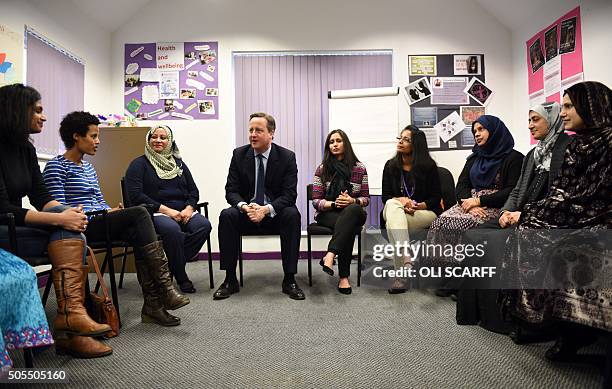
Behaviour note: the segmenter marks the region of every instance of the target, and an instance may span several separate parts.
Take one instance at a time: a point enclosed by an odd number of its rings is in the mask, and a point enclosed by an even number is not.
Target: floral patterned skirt
[[[7,370],[13,365],[7,350],[18,348],[27,348],[51,345],[53,341],[38,290],[36,276],[31,266],[19,258],[0,248],[0,372]]]

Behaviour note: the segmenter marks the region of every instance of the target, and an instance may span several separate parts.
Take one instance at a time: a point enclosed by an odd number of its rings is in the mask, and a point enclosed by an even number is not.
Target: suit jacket
[[[265,193],[276,213],[280,212],[285,207],[295,206],[297,195],[297,166],[294,152],[272,143],[269,157],[266,168],[265,187]],[[225,189],[227,202],[234,207],[241,202],[249,203],[254,196],[255,188],[255,158],[253,149],[250,144],[234,149],[230,165]]]

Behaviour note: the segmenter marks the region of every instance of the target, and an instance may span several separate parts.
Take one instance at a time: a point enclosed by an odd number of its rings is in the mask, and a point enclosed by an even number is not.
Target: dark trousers
[[[365,222],[367,215],[361,206],[356,204],[352,204],[345,208],[338,210],[333,210],[319,213],[316,218],[317,223],[335,230],[328,245],[328,251],[338,255],[338,260],[339,278],[349,277],[350,273],[350,265],[352,257],[352,253],[356,234],[360,232],[361,228]]]
[[[86,240],[82,233],[66,230],[62,228],[48,225],[41,225],[36,227],[26,226],[20,226],[16,227],[17,244],[17,249],[19,256],[25,260],[32,257],[42,257],[47,255],[47,247],[50,242],[58,240],[71,239],[75,239]],[[8,226],[0,225],[0,247],[9,250]],[[43,211],[44,212],[59,213],[68,208],[67,206],[59,205]],[[84,262],[85,256],[86,248],[84,254]]]
[[[187,281],[189,279],[185,270],[186,261],[196,256],[202,246],[210,236],[211,229],[211,225],[208,219],[198,213],[194,213],[192,217],[187,224],[180,224],[173,219],[164,215],[155,216],[153,221],[157,232],[162,237],[164,250],[168,258],[169,267],[171,272],[179,283]]]
[[[111,240],[121,240],[129,242],[134,248],[141,248],[153,242],[157,241],[157,235],[150,215],[146,208],[139,206],[135,206],[108,213],[105,217],[109,224],[109,236]],[[106,238],[106,225],[102,216],[96,216],[90,220],[85,234],[88,240],[94,242],[103,242]],[[139,250],[135,250],[135,256],[137,260],[142,260]]]
[[[251,222],[247,215],[234,207],[224,209],[219,216],[218,235],[219,242],[221,270],[226,270],[230,274],[235,274],[236,265],[238,260],[240,233],[267,234],[280,234],[283,270],[285,274],[297,274],[297,265],[301,231],[301,218],[296,206],[283,208],[274,218],[265,217],[259,225]]]
[[[496,218],[482,224],[475,228],[465,232],[465,243],[480,244],[486,241],[485,254],[482,258],[465,258],[463,265],[467,267],[474,266],[497,266],[498,277],[492,280],[453,279],[459,283],[457,289],[456,320],[459,325],[479,325],[483,328],[493,332],[507,334],[512,330],[513,325],[502,317],[500,305],[498,301],[501,285],[499,277],[502,267],[503,256],[506,240],[515,228],[514,226],[502,229]]]

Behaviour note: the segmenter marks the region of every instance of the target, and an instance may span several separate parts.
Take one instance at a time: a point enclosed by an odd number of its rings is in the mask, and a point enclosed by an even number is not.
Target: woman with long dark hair
[[[425,135],[419,128],[413,125],[407,125],[397,138],[396,156],[386,162],[383,172],[382,193],[382,198],[384,205],[383,216],[389,236],[392,242],[398,241],[403,242],[409,240],[409,233],[428,228],[435,219],[442,211],[440,204],[441,198],[440,182],[436,163],[430,156]],[[396,278],[388,291],[392,294],[406,292],[406,285],[402,278]],[[410,266],[413,259],[395,256],[395,269],[405,266]]]
[[[335,256],[338,256],[339,281],[338,292],[349,295],[352,291],[349,281],[350,265],[355,237],[365,222],[367,213],[362,209],[369,205],[369,191],[367,173],[365,165],[359,161],[353,150],[349,139],[344,131],[338,129],[330,132],[326,138],[323,162],[315,171],[313,182],[313,205],[316,211],[315,221],[320,224],[331,228],[335,231],[328,245],[328,251],[320,262],[323,271],[333,276],[334,272],[332,268]]]
[[[68,353],[76,357],[90,358],[110,355],[112,348],[92,338],[112,330],[109,325],[97,323],[89,317],[83,305],[85,295],[84,280],[88,267],[84,265],[85,253],[84,233],[88,222],[81,208],[64,206],[53,199],[43,181],[35,149],[30,140],[30,135],[40,133],[46,120],[40,94],[33,88],[19,84],[0,87],[0,213],[12,213],[15,218],[19,254],[24,258],[48,255],[52,265],[52,276],[58,307],[54,327],[57,352]],[[8,231],[6,226],[0,226],[0,246],[8,248]],[[22,208],[22,199],[26,195],[35,209]]]

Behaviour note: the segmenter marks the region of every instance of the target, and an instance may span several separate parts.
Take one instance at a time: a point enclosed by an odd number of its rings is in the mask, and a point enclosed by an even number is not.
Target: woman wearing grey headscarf
[[[539,200],[545,196],[553,181],[557,176],[564,157],[565,150],[571,139],[564,132],[562,119],[560,117],[561,106],[555,101],[534,106],[529,112],[529,128],[533,137],[540,142],[529,152],[523,162],[520,178],[501,210],[499,224],[503,229],[518,223],[521,211],[525,204]]]

